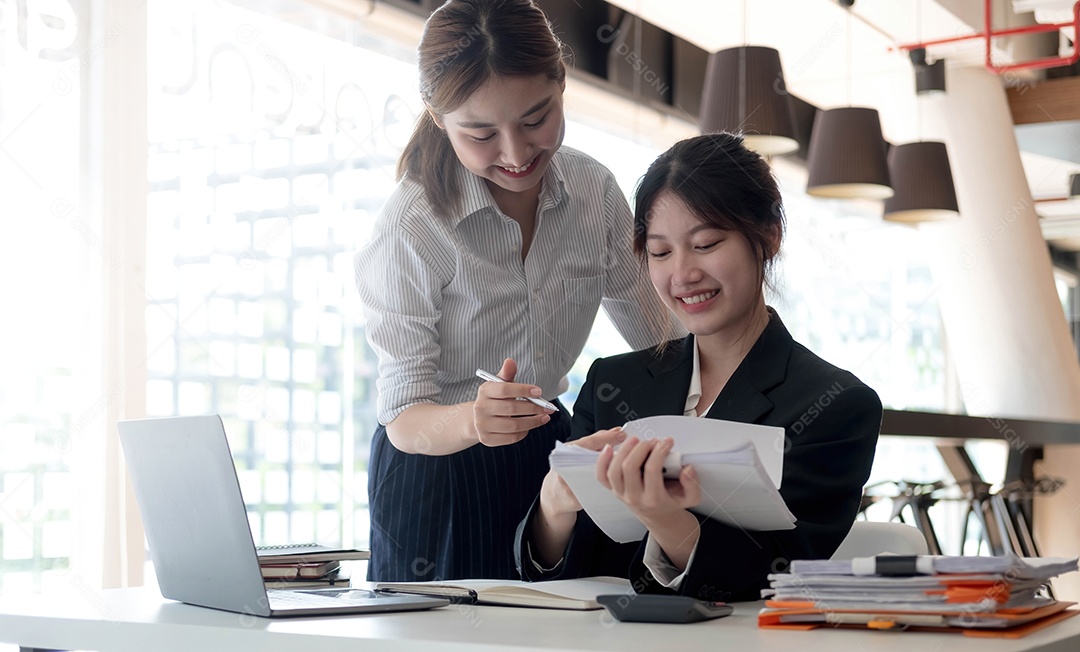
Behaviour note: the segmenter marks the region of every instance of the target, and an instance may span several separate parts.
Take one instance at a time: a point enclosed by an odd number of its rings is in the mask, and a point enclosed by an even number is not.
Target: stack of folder
[[[257,547],[257,551],[260,568],[267,588],[282,589],[309,588],[327,586],[350,586],[350,570],[340,564],[344,561],[370,559],[370,552],[365,550],[333,548],[311,543]]]
[[[759,628],[806,630],[825,626],[960,632],[970,636],[1017,638],[1080,613],[1069,608],[1076,603],[1055,600],[1044,595],[1042,589],[1054,576],[1077,570],[1077,559],[1047,558],[926,556],[906,557],[892,555],[850,560],[793,560],[789,573],[769,575],[770,587],[761,592],[767,601],[758,618]]]

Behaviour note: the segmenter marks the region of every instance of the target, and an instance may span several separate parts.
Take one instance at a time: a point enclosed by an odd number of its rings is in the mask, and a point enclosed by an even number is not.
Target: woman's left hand
[[[673,448],[672,438],[640,440],[632,436],[622,444],[616,452],[609,444],[603,449],[597,462],[596,475],[599,482],[614,493],[646,526],[664,521],[698,504],[701,499],[701,490],[696,473],[692,466],[684,466],[677,480],[668,480],[663,477],[663,466],[667,455]]]

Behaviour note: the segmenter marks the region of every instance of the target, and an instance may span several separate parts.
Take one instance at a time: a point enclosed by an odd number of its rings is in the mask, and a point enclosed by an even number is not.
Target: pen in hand
[[[517,400],[527,400],[540,407],[556,412],[560,409],[553,404],[541,398],[531,397],[516,397]],[[477,369],[475,373],[479,377],[484,380],[491,382],[503,383],[507,381],[491,373],[481,369]]]

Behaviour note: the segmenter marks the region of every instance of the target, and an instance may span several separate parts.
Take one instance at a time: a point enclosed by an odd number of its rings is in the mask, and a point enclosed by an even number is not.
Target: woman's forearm
[[[474,423],[473,402],[466,402],[447,406],[428,403],[421,403],[408,407],[386,426],[387,435],[393,445],[403,453],[432,455],[436,456],[452,454],[468,448],[478,443],[478,437]]]
[[[540,507],[533,519],[532,526],[532,538],[534,560],[546,568],[554,567],[563,558],[577,519],[577,512],[548,513],[552,510],[545,510],[545,504],[541,499]]]
[[[661,521],[646,523],[650,535],[662,549],[670,561],[681,571],[686,571],[691,556],[696,547],[700,537],[700,524],[696,517],[688,511],[682,510],[670,518],[666,518]]]

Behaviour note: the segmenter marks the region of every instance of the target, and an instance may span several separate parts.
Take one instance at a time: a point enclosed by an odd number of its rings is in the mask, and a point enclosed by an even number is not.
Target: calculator
[[[733,607],[727,603],[704,601],[685,596],[640,594],[599,595],[596,600],[607,609],[615,619],[625,622],[678,623],[687,623],[713,619],[729,615],[733,612]]]

